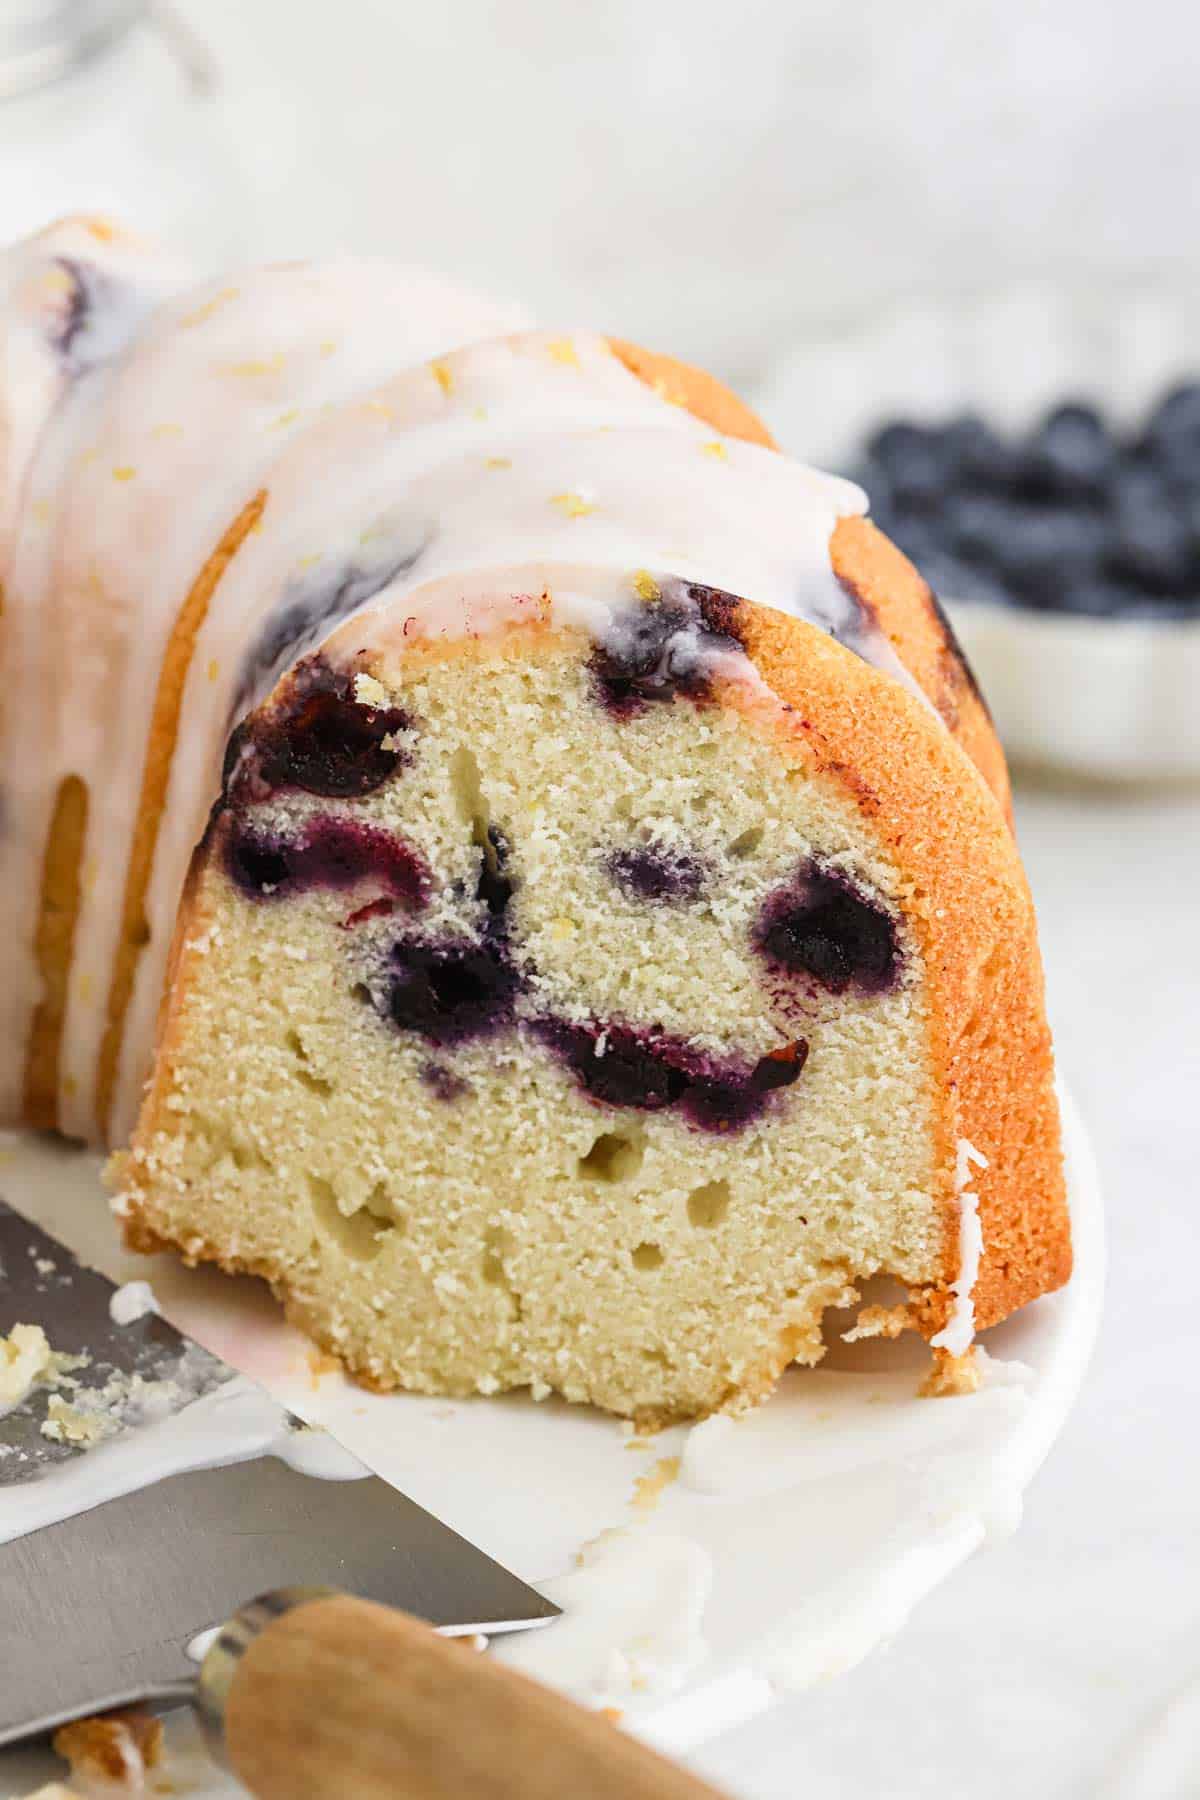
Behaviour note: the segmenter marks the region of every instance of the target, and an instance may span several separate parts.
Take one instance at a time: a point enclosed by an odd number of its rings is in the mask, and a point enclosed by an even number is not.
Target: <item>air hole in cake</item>
[[[348,1215],[341,1210],[335,1188],[323,1177],[309,1173],[306,1178],[313,1215],[320,1235],[335,1242],[349,1259],[359,1262],[371,1261],[378,1255],[395,1223],[362,1205]]]
[[[351,674],[332,671],[319,657],[299,665],[282,701],[268,713],[247,719],[232,735],[225,758],[225,793],[237,805],[264,799],[280,789],[293,788],[325,797],[357,798],[374,791],[412,758],[403,740],[413,727],[408,714],[398,707],[375,707],[356,699]]]
[[[486,1232],[482,1260],[483,1279],[490,1285],[506,1288],[510,1286],[504,1259],[510,1256],[514,1247],[511,1234],[504,1226],[489,1226]]]
[[[641,1272],[653,1271],[661,1267],[665,1260],[665,1255],[660,1245],[650,1242],[639,1243],[633,1250],[631,1258],[634,1268]]]
[[[362,1210],[369,1214],[386,1227],[402,1234],[406,1225],[406,1220],[396,1209],[383,1183],[378,1181],[373,1187],[362,1204]]]
[[[617,1024],[578,1025],[559,1020],[539,1020],[531,1027],[544,1044],[562,1059],[591,1098],[606,1105],[653,1111],[676,1109],[696,1128],[718,1133],[740,1129],[762,1113],[771,1093],[795,1083],[802,1071],[809,1046],[799,1038],[751,1064],[717,1057],[654,1028],[639,1029]]]
[[[578,1159],[577,1172],[587,1180],[611,1183],[626,1179],[637,1173],[643,1163],[645,1152],[645,1140],[639,1137],[614,1133],[601,1133],[594,1141],[587,1153]]]
[[[482,942],[401,940],[392,947],[388,964],[386,1010],[395,1026],[418,1033],[436,1045],[451,1045],[494,1032],[509,1024],[521,982],[503,943],[489,938]]]
[[[704,871],[702,863],[695,857],[663,848],[648,847],[616,850],[607,857],[607,867],[614,881],[631,897],[654,902],[687,902],[697,897],[703,885]]]
[[[255,899],[285,898],[320,888],[343,890],[370,881],[386,889],[389,895],[415,909],[426,904],[433,880],[423,859],[397,836],[355,820],[330,816],[309,821],[297,838],[260,832],[243,820],[231,821],[226,842],[227,865],[232,879],[243,893]]]
[[[830,992],[841,993],[851,986],[866,994],[880,994],[894,987],[902,963],[895,919],[881,900],[844,872],[810,858],[789,884],[767,896],[754,930],[755,946],[772,968],[790,975],[806,975]]]
[[[242,1139],[235,1139],[229,1144],[228,1152],[236,1168],[242,1172],[266,1169],[270,1166],[267,1159],[254,1144]]]
[[[722,1223],[728,1215],[731,1199],[730,1183],[724,1179],[717,1179],[695,1189],[688,1195],[687,1210],[689,1224],[699,1229],[713,1229]]]
[[[755,855],[761,846],[764,836],[764,826],[754,826],[741,833],[728,844],[727,852],[732,858],[747,859]]]
[[[294,1060],[293,1077],[308,1089],[324,1098],[331,1098],[335,1090],[333,1084],[313,1071],[309,1053],[298,1031],[292,1027],[286,1035],[285,1043]]]
[[[663,585],[662,599],[628,607],[616,615],[591,657],[590,666],[600,701],[615,718],[626,720],[643,711],[648,704],[673,700],[677,695],[699,703],[711,697],[713,678],[731,655],[743,655],[743,645],[734,625],[738,601],[734,596],[697,584],[671,581]]]
[[[523,1316],[523,1301],[518,1291],[514,1288],[508,1272],[507,1260],[512,1254],[515,1247],[511,1233],[504,1226],[494,1225],[488,1227],[485,1234],[481,1265],[482,1278],[488,1285],[500,1290],[507,1296],[509,1320],[519,1322]]]
[[[451,785],[461,816],[470,829],[472,841],[480,850],[480,868],[475,897],[486,905],[489,915],[496,920],[503,918],[511,900],[515,885],[508,871],[509,845],[502,831],[492,821],[489,807],[482,791],[480,772],[476,758],[468,748],[460,745],[451,759],[450,769]]]

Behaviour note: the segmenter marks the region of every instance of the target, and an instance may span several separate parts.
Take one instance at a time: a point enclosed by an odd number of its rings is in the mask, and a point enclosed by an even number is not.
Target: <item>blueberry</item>
[[[614,1022],[580,1024],[548,1018],[533,1025],[534,1034],[565,1063],[590,1097],[604,1104],[637,1110],[660,1111],[675,1109],[696,1128],[719,1133],[740,1129],[761,1113],[770,1094],[793,1084],[802,1072],[808,1052],[807,1042],[799,1038],[750,1064],[714,1056],[652,1027],[637,1028]]]
[[[911,515],[901,515],[890,522],[886,529],[895,543],[918,568],[923,570],[924,564],[931,559],[944,553],[943,535],[936,525],[928,519],[915,517]]]
[[[243,819],[231,823],[226,843],[226,858],[230,875],[242,891],[257,898],[286,898],[317,889],[346,890],[367,881],[384,888],[389,895],[415,909],[426,905],[433,881],[421,856],[394,834],[350,819],[331,816],[310,820],[295,837],[260,832]]]
[[[704,870],[699,860],[684,853],[651,847],[615,850],[607,859],[607,868],[614,881],[631,896],[651,902],[686,902],[696,898],[703,884]]]
[[[1125,615],[1137,607],[1139,596],[1135,591],[1101,574],[1066,581],[1056,594],[1055,609],[1065,614],[1080,616],[1109,618]]]
[[[896,501],[889,476],[881,464],[873,461],[866,461],[849,471],[849,478],[863,488],[867,496],[869,515],[878,528],[894,539],[897,520],[904,516],[904,508]]]
[[[1014,447],[976,415],[968,414],[950,422],[943,430],[943,449],[949,475],[960,487],[988,493],[1003,493],[1011,483],[1018,457]]]
[[[988,567],[979,562],[936,552],[918,564],[919,571],[936,597],[944,600],[1004,605],[1010,601],[1010,593],[1003,580]]]
[[[239,800],[263,799],[276,790],[294,788],[325,797],[359,797],[375,790],[409,759],[407,751],[394,740],[412,726],[405,711],[395,707],[374,708],[356,701],[350,675],[333,671],[317,657],[299,666],[277,708],[253,716],[233,733],[226,755],[226,792]]]
[[[290,872],[289,860],[283,845],[246,833],[239,832],[231,835],[227,849],[227,865],[231,879],[246,894],[261,898],[286,890]]]
[[[521,981],[502,942],[427,941],[402,939],[393,945],[389,958],[386,1009],[394,1025],[419,1034],[432,1044],[446,1046],[483,1036],[510,1023]]]
[[[1151,470],[1136,466],[1124,472],[1118,489],[1113,539],[1105,564],[1110,575],[1155,597],[1174,597],[1196,584],[1193,531],[1188,511],[1177,503],[1166,483]]]
[[[1142,446],[1148,455],[1164,467],[1181,472],[1189,472],[1200,480],[1200,382],[1190,381],[1173,386],[1153,410],[1146,425]]]
[[[1110,530],[1104,518],[1084,508],[1026,506],[1013,508],[1009,532],[999,556],[999,571],[1015,600],[1036,607],[1053,607],[1063,586],[1093,575],[1099,568],[1110,544]]]
[[[1017,475],[1017,484],[1026,497],[1062,501],[1085,499],[1102,500],[1113,477],[1117,458],[1117,448],[1100,414],[1094,407],[1071,401],[1056,407],[1029,437]]]
[[[694,582],[664,584],[660,600],[629,607],[614,618],[606,634],[591,655],[590,667],[602,705],[618,719],[629,719],[651,702],[668,702],[679,696],[699,703],[709,697],[714,663],[722,655],[743,650],[737,624],[738,597]]]
[[[947,484],[947,468],[941,433],[935,428],[928,428],[904,421],[892,421],[879,428],[867,443],[869,458],[882,467],[888,478],[892,498],[900,509],[922,510],[934,507]]]
[[[843,872],[809,858],[790,883],[767,896],[753,931],[755,946],[770,966],[786,974],[806,974],[832,993],[841,993],[852,986],[869,995],[892,989],[899,975],[901,959],[895,920],[886,906]]]
[[[962,492],[951,496],[947,502],[943,520],[946,543],[962,558],[994,564],[1000,563],[1012,529],[1012,512],[1009,503],[992,493]]]
[[[449,1105],[469,1092],[469,1085],[464,1079],[442,1065],[432,1061],[425,1064],[420,1071],[420,1079],[436,1098]]]
[[[489,825],[486,832],[486,840],[481,849],[480,872],[476,889],[476,899],[484,902],[491,920],[498,922],[504,918],[513,895],[515,884],[508,870],[510,852],[507,839],[497,826]]]

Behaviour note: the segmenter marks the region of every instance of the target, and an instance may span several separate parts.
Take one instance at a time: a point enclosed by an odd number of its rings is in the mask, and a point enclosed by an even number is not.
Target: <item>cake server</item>
[[[120,1704],[191,1696],[197,1668],[186,1646],[262,1590],[327,1584],[405,1609],[450,1634],[494,1633],[543,1624],[558,1614],[555,1606],[355,1460],[323,1432],[309,1431],[257,1387],[152,1313],[120,1325],[112,1315],[113,1283],[79,1263],[63,1245],[0,1200],[0,1336],[19,1323],[41,1325],[54,1351],[88,1359],[71,1373],[78,1387],[39,1388],[0,1418],[0,1745],[46,1730],[71,1717]],[[89,1448],[71,1440],[93,1421],[112,1434]],[[107,1411],[96,1411],[95,1395],[112,1396]]]
[[[591,1712],[450,1637],[511,1631],[551,1622],[559,1609],[361,1465],[327,1434],[308,1430],[260,1389],[151,1313],[130,1319],[112,1284],[0,1200],[0,1329],[40,1324],[55,1351],[89,1359],[69,1374],[79,1385],[37,1390],[0,1419],[0,1747],[43,1733],[74,1717],[137,1703],[195,1705],[212,1748],[259,1800],[460,1800],[465,1793],[496,1800],[722,1800],[718,1793]],[[71,1440],[97,1415],[88,1394],[105,1396],[113,1433],[87,1450]]]

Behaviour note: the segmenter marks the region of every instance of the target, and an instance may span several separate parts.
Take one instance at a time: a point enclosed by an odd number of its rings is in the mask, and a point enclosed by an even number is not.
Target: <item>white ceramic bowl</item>
[[[1096,293],[1032,284],[983,297],[938,303],[917,300],[886,315],[801,344],[771,370],[753,398],[786,450],[818,465],[844,468],[855,461],[867,432],[890,417],[936,420],[972,409],[1007,431],[1022,429],[1060,399],[1090,397],[1119,423],[1136,420],[1170,383],[1200,369],[1200,295],[1135,285]],[[964,604],[941,594],[979,677],[1007,750],[1015,762],[1110,780],[1155,781],[1200,778],[1200,621],[1087,618],[981,603]]]

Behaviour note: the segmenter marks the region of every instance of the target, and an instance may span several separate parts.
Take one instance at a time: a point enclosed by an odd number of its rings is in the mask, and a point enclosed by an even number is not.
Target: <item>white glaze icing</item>
[[[76,1456],[54,1464],[42,1476],[7,1488],[0,1524],[0,1544],[186,1471],[228,1465],[271,1454],[313,1478],[340,1480],[361,1479],[371,1471],[321,1429],[295,1426],[286,1411],[255,1384],[237,1376],[179,1410],[124,1429]]]
[[[965,1355],[974,1341],[975,1319],[973,1295],[984,1247],[978,1196],[970,1187],[972,1163],[983,1171],[988,1167],[988,1159],[963,1137],[958,1142],[956,1158],[955,1188],[959,1209],[959,1254],[958,1271],[951,1285],[955,1300],[946,1324],[930,1341],[934,1347],[944,1349],[954,1356]]]
[[[636,1696],[667,1695],[680,1689],[707,1654],[701,1626],[712,1583],[712,1557],[700,1544],[679,1535],[638,1528],[605,1532],[582,1549],[575,1568],[563,1576],[539,1584],[540,1590],[563,1609],[551,1633],[525,1632],[494,1640],[490,1653],[589,1704],[618,1703]]]
[[[983,1358],[980,1389],[944,1406],[919,1397],[913,1371],[895,1368],[869,1375],[817,1368],[788,1383],[786,1402],[763,1407],[741,1418],[717,1414],[688,1429],[681,1456],[680,1482],[695,1492],[726,1499],[752,1499],[893,1465],[902,1451],[925,1480],[958,1500],[960,1487],[931,1472],[946,1469],[963,1444],[973,1445],[981,1433],[1015,1422],[1026,1408],[1033,1384],[1032,1372],[1019,1363]]]
[[[96,1080],[154,698],[164,653],[186,597],[218,543],[258,493],[267,495],[262,516],[216,584],[186,667],[176,745],[145,907],[146,936],[124,1025],[111,1137],[130,1131],[147,1070],[173,918],[188,860],[216,792],[227,731],[290,661],[324,639],[331,657],[369,647],[395,652],[414,636],[478,634],[533,611],[594,635],[612,631],[626,609],[645,603],[647,582],[691,581],[749,597],[812,622],[922,698],[887,641],[832,575],[828,544],[836,519],[865,508],[860,490],[718,434],[625,369],[600,337],[494,336],[517,321],[426,276],[348,262],[266,268],[189,290],[147,258],[154,279],[129,276],[124,251],[119,272],[89,281],[94,310],[64,360],[61,325],[15,328],[0,416],[6,423],[9,521],[1,544],[7,674],[0,749],[8,783],[0,871],[17,929],[5,935],[0,1002],[0,1117],[15,1117],[38,982],[28,940],[58,786],[72,773],[87,781],[89,808],[59,1072],[59,1123],[68,1133],[94,1139]],[[11,253],[0,279],[11,309],[28,265],[61,272],[59,239],[53,234]],[[753,682],[747,659],[721,651],[719,673]]]
[[[0,580],[5,592],[5,693],[0,738],[6,784],[0,871],[12,920],[33,918],[47,833],[60,781],[77,773],[90,787],[82,900],[75,938],[60,1074],[59,1121],[68,1134],[93,1138],[95,1076],[159,666],[173,625],[194,580],[288,438],[320,412],[370,388],[396,367],[522,322],[520,312],[477,299],[424,272],[350,261],[259,269],[193,289],[149,254],[120,253],[73,222],[9,253],[1,285],[21,303],[6,333],[3,488],[14,514],[0,546]],[[37,983],[26,934],[5,934],[0,1004],[0,1115],[15,1116]],[[66,267],[82,272],[97,314],[71,357],[60,353]]]
[[[133,1280],[122,1285],[113,1292],[109,1304],[110,1319],[119,1326],[127,1326],[152,1313],[158,1313],[159,1308],[150,1283],[143,1280]]]

